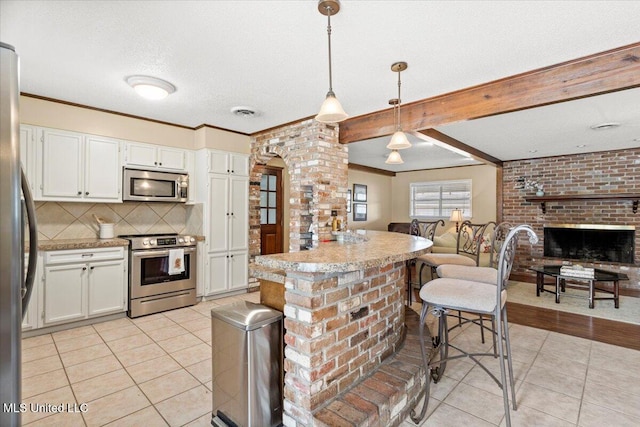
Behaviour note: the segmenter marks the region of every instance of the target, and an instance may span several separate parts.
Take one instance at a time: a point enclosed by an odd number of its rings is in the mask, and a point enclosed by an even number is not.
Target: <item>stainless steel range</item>
[[[129,250],[129,301],[128,316],[132,318],[196,304],[197,256],[196,237],[188,235],[168,234],[148,235],[130,235],[118,236],[130,241]]]

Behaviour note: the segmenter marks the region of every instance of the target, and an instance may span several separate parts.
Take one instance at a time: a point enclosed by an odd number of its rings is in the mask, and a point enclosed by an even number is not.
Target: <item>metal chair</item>
[[[452,265],[478,266],[480,261],[480,256],[482,244],[482,240],[486,232],[497,225],[493,221],[482,224],[474,224],[469,221],[464,221],[459,228],[457,239],[456,254],[444,253],[428,253],[417,258],[417,260],[422,262],[419,273],[419,280],[422,285],[423,269],[429,266],[431,273],[431,279],[437,278],[437,267],[447,264]]]
[[[433,241],[435,235],[436,229],[438,225],[444,226],[445,224],[443,220],[439,220],[430,222],[426,221],[420,221],[416,219],[413,219],[410,224],[409,230],[409,234],[426,238]],[[415,265],[416,267],[417,262],[416,258],[407,260],[406,265],[407,265],[408,289],[408,306],[412,304],[413,283],[412,282],[412,270]],[[416,285],[421,286],[420,280]]]
[[[506,308],[508,278],[512,268],[518,242],[518,234],[523,231],[528,233],[530,242],[534,244],[539,240],[532,228],[527,225],[518,225],[509,231],[500,250],[497,267],[498,277],[497,285],[474,281],[446,278],[435,279],[425,284],[420,291],[420,296],[423,302],[420,319],[419,332],[422,359],[425,369],[425,377],[424,402],[420,414],[416,415],[415,410],[411,411],[411,420],[417,424],[421,422],[427,412],[430,394],[430,383],[432,379],[437,383],[444,374],[448,360],[467,357],[480,366],[498,385],[502,389],[506,426],[511,427],[508,387],[510,388],[513,410],[517,409],[515,397],[514,383]],[[491,316],[495,319],[496,327],[495,335],[498,343],[498,358],[495,357],[495,348],[493,353],[469,353],[451,343],[448,336],[447,315],[449,309]],[[433,353],[437,359],[427,360],[424,330],[426,317],[430,311],[438,318],[438,333],[432,340],[432,345],[438,350]],[[485,360],[498,360],[500,365],[500,380],[479,360],[483,356],[494,356]],[[462,353],[449,357],[449,347]],[[510,379],[507,386],[507,374]]]
[[[449,264],[444,264],[437,267],[436,272],[437,276],[441,278],[450,278],[476,281],[493,284],[497,284],[497,269],[499,253],[508,233],[513,226],[511,223],[503,222],[496,226],[493,231],[491,236],[490,255],[489,266],[484,267]]]

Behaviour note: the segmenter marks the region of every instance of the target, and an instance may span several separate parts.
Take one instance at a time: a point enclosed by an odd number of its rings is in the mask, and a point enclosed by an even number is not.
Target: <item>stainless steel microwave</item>
[[[132,169],[125,168],[123,175],[123,201],[171,202],[187,202],[188,198],[188,174]]]

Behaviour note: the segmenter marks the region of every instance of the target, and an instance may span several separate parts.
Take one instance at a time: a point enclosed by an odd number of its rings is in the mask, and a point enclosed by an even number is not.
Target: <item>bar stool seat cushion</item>
[[[418,262],[422,262],[435,267],[446,264],[450,264],[472,266],[476,266],[476,262],[471,258],[467,256],[458,254],[440,253],[429,253],[421,256],[417,258]]]
[[[480,313],[491,313],[495,312],[496,306],[496,286],[490,284],[458,279],[442,278],[438,278],[426,283],[420,290],[420,296],[424,303],[428,304],[429,306],[446,307],[450,309]],[[507,301],[507,294],[506,289],[501,291],[501,309]]]
[[[497,269],[490,267],[480,267],[461,265],[445,264],[437,267],[437,275],[441,278],[446,278],[468,280],[485,283],[496,285],[498,277]]]

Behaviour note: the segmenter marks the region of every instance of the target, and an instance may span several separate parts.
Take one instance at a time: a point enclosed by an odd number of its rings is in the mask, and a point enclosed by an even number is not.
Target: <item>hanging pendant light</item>
[[[328,38],[329,75],[329,90],[317,116],[315,118],[318,122],[331,124],[343,121],[348,117],[334,93],[332,87],[332,75],[331,52],[331,29],[330,16],[338,13],[340,9],[340,2],[337,0],[320,0],[318,3],[318,9],[321,14],[327,16],[328,22],[327,28]]]
[[[387,164],[403,164],[404,162],[400,154],[396,149],[392,150],[387,159],[385,162]]]
[[[402,130],[400,118],[401,92],[401,82],[400,73],[408,68],[407,62],[397,62],[391,65],[391,70],[398,73],[398,98],[390,100],[389,103],[394,106],[394,119],[396,116],[395,111],[397,108],[397,119],[396,130],[387,146],[388,149],[395,150],[405,149],[411,147],[411,144]]]

